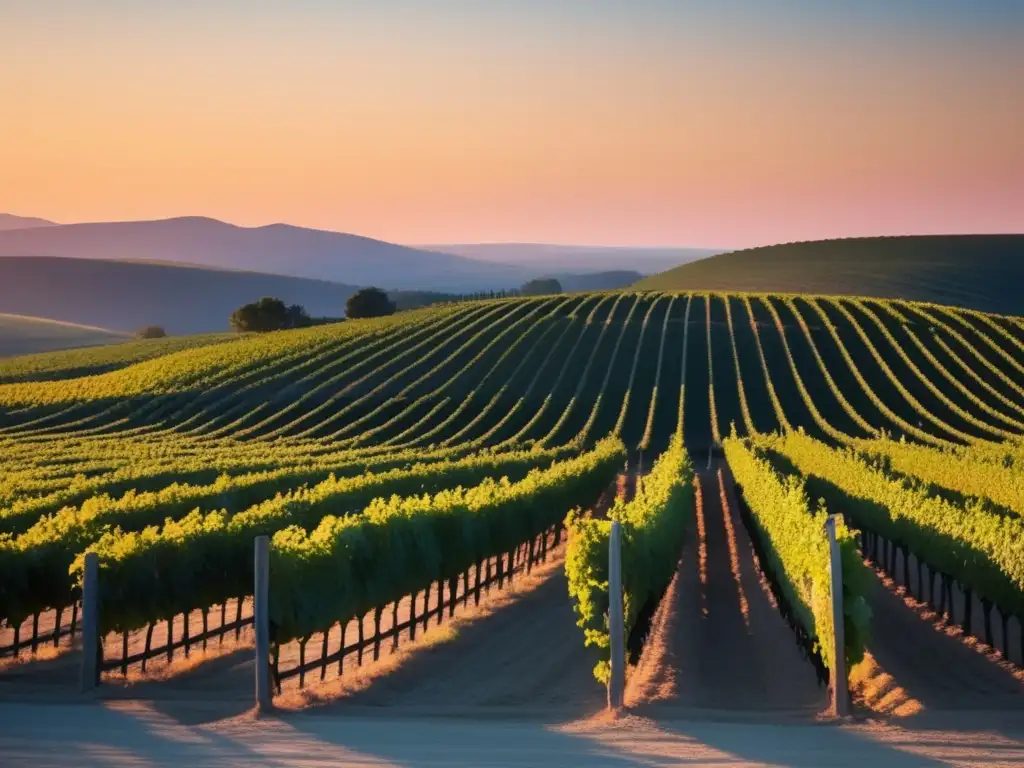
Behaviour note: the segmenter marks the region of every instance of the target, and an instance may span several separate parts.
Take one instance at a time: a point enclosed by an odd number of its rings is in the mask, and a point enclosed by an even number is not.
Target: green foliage
[[[710,361],[720,433],[733,420],[742,434],[753,418],[764,431],[779,423],[797,439],[802,428],[847,443],[843,429],[883,435],[891,429],[944,450],[902,443],[856,443],[858,463],[911,491],[939,496],[908,477],[937,483],[948,506],[931,508],[923,495],[911,495],[906,513],[879,490],[821,477],[833,459],[815,452],[801,466],[811,496],[859,521],[870,520],[926,542],[937,561],[985,588],[978,593],[1011,600],[1018,535],[1012,521],[983,535],[994,516],[1013,517],[1020,504],[1011,481],[1024,461],[1020,445],[980,443],[954,450],[948,442],[988,424],[1014,436],[1024,423],[1024,330],[1018,320],[900,302],[869,302],[886,328],[875,329],[860,300],[841,298],[854,323],[820,297],[732,295],[731,310],[723,296],[660,296],[632,292],[452,303],[395,315],[275,333],[160,339],[5,361],[0,366],[0,531],[13,534],[0,545],[0,611],[14,615],[71,599],[76,585],[67,568],[88,546],[104,551],[104,575],[114,592],[104,610],[122,627],[251,591],[251,535],[299,526],[281,537],[303,555],[276,563],[291,575],[295,600],[326,600],[331,611],[371,599],[368,585],[340,596],[309,587],[308,555],[328,573],[353,573],[376,590],[397,588],[399,554],[419,551],[429,566],[435,548],[413,549],[419,535],[432,542],[439,525],[445,532],[437,563],[463,557],[498,520],[420,510],[421,496],[507,474],[517,487],[526,470],[581,451],[607,433],[621,432],[655,455],[678,428],[696,446],[711,441]],[[673,532],[651,542],[633,541],[634,552],[649,552],[629,567],[646,581],[630,585],[634,613],[654,583],[676,557],[654,547],[672,541]],[[396,492],[416,511],[416,527],[343,523],[340,519]],[[597,576],[582,598],[600,641],[604,617]],[[580,569],[605,532],[581,522]],[[774,446],[757,448],[781,479],[793,473]],[[351,544],[363,538],[375,560],[360,560],[330,548]],[[659,519],[649,477],[636,513]],[[327,616],[288,617],[295,631],[305,631]],[[458,463],[481,448],[492,452],[476,465]],[[520,516],[518,502],[493,500],[495,507]],[[337,517],[314,541],[311,534],[329,514]],[[955,529],[947,521],[958,517],[973,521]],[[987,500],[957,499],[986,492]],[[519,458],[494,456],[507,448]],[[860,335],[870,336],[877,358]],[[448,530],[453,519],[468,527]]]
[[[384,447],[318,452],[314,449],[278,447],[272,455],[267,455],[263,447],[257,444],[248,451],[240,446],[227,452],[208,449],[200,459],[185,457],[169,462],[140,453],[116,470],[103,461],[99,473],[92,476],[77,474],[69,478],[34,477],[28,473],[8,478],[0,488],[0,533],[23,534],[49,514],[80,516],[79,506],[121,517],[130,510],[153,503],[166,510],[159,519],[171,513],[164,501],[176,499],[192,505],[183,511],[189,511],[206,500],[230,507],[246,494],[270,495],[326,478],[330,474],[347,477],[356,474],[411,468],[415,465],[457,460],[475,452],[481,459],[496,452],[467,444],[435,449],[391,449]],[[567,456],[573,448],[562,447],[542,453],[531,452],[538,461]],[[131,522],[120,524],[125,528],[131,528]]]
[[[106,537],[103,548],[118,547],[118,541],[151,527],[158,537],[161,529],[190,516],[201,526],[204,514],[221,516],[231,530],[244,531],[254,524],[269,532],[287,524],[314,525],[325,510],[360,509],[379,496],[434,491],[502,474],[515,481],[534,468],[543,468],[568,451],[483,454],[460,459],[454,450],[450,459],[387,470],[352,475],[360,464],[322,465],[316,468],[306,466],[235,476],[223,475],[210,485],[198,486],[175,483],[153,492],[130,492],[116,500],[107,495],[92,496],[78,508],[68,507],[44,517],[20,536],[0,538],[0,582],[19,586],[16,595],[0,587],[0,616],[8,617],[69,604],[75,595],[75,581],[68,573],[78,554]],[[192,541],[197,548],[210,542],[202,538]],[[247,552],[239,550],[234,560],[243,561]]]
[[[198,348],[231,340],[235,337],[225,333],[172,337],[156,340],[137,340],[84,348],[24,355],[0,359],[0,384],[22,381],[55,381],[99,374],[119,369],[153,358],[171,354],[186,349]]]
[[[313,321],[305,310],[301,305],[294,304],[287,306],[284,327],[288,329],[304,328],[313,325]],[[324,323],[337,322],[337,320],[330,318],[325,318]]]
[[[841,508],[853,524],[875,532],[900,545],[906,546],[925,561],[973,590],[978,597],[989,600],[1009,612],[1020,615],[1024,610],[1024,520],[1015,516],[1001,515],[979,500],[967,498],[961,505],[932,493],[929,487],[902,477],[893,477],[881,466],[874,466],[852,449],[833,449],[804,435],[792,434],[772,442],[771,446],[809,477],[809,486],[835,508]]]
[[[557,523],[571,507],[593,503],[610,482],[626,454],[620,441],[608,438],[586,454],[531,473],[520,482],[487,480],[469,489],[457,488],[436,494],[375,500],[362,514],[346,517],[326,516],[311,533],[294,526],[275,534],[271,551],[271,617],[276,626],[278,642],[305,637],[326,629],[338,622],[400,598],[434,580],[452,578],[483,559],[509,550]]]
[[[396,310],[396,304],[388,297],[387,293],[378,288],[368,287],[359,290],[348,299],[345,310],[346,317],[355,319],[380,317],[393,314]]]
[[[304,308],[298,305],[287,305],[279,299],[271,297],[265,297],[255,302],[244,305],[233,312],[229,320],[229,324],[232,330],[238,332],[263,332],[308,327],[312,323]]]
[[[622,572],[624,603],[624,622],[627,635],[634,627],[640,611],[651,601],[658,599],[671,580],[681,553],[685,531],[693,516],[694,502],[693,475],[681,438],[677,435],[666,452],[658,459],[633,500],[626,504],[618,500],[605,520],[585,516],[577,510],[569,514],[566,522],[570,535],[565,565],[570,593],[586,645],[600,649],[601,659],[594,670],[595,678],[607,683],[609,673],[608,582],[608,554],[611,520],[619,520],[622,527]]]
[[[883,462],[882,466],[939,488],[948,489],[965,496],[986,500],[1024,517],[1024,462],[1014,463],[1010,447],[997,451],[984,448],[968,447],[937,449],[908,442],[883,439],[858,441],[853,445],[866,456]]]
[[[232,516],[224,510],[204,514],[197,509],[178,519],[169,519],[136,532],[109,531],[75,558],[70,570],[75,579],[80,579],[86,551],[98,552],[103,583],[102,612],[104,626],[119,630],[138,628],[148,622],[193,609],[202,608],[251,591],[253,538],[287,529],[311,529],[323,520],[357,513],[378,498],[421,498],[415,495],[482,483],[504,474],[499,486],[547,464],[546,454],[529,452],[477,456],[382,473],[329,479],[314,486],[277,495]],[[0,550],[0,573],[12,575],[11,586],[21,587],[0,594],[0,615],[17,616],[21,611],[62,604],[75,584],[58,579],[58,565],[80,547],[62,548],[60,536],[52,542],[50,552],[35,537],[21,537]],[[44,593],[33,585],[28,562],[51,552],[44,569],[56,586]],[[47,525],[39,530],[40,537],[47,535]],[[157,506],[149,515],[160,513]]]
[[[725,455],[734,478],[740,486],[773,570],[799,623],[813,640],[827,668],[835,669],[832,654],[834,631],[831,608],[831,576],[828,540],[825,531],[826,509],[822,506],[812,510],[801,478],[782,475],[748,442],[730,436],[725,442]],[[853,532],[844,523],[836,525],[843,573],[844,633],[847,668],[861,661],[869,635],[871,613],[867,598],[873,577],[864,565],[858,552]]]
[[[206,392],[219,384],[235,385],[243,375],[253,371],[268,373],[280,372],[278,365],[287,365],[318,350],[344,344],[356,337],[360,338],[381,328],[369,328],[359,323],[342,323],[298,330],[287,334],[263,333],[225,339],[214,335],[214,342],[194,348],[186,347],[105,373],[58,381],[25,381],[0,386],[0,406],[41,406],[87,401],[126,400],[137,397],[148,397],[192,391]],[[413,312],[389,322],[414,322],[418,319]],[[178,338],[145,342],[156,345],[178,341]],[[64,424],[65,429],[72,429],[76,424]]]
[[[388,298],[394,303],[396,312],[400,312],[423,308],[438,304],[454,303],[462,300],[461,295],[428,291],[404,290],[388,291]]]
[[[167,334],[163,327],[158,325],[147,325],[135,333],[136,337],[140,339],[152,339],[165,338]]]

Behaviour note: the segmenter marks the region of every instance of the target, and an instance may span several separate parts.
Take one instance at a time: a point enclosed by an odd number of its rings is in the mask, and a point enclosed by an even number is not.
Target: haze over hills
[[[0,257],[0,312],[98,327],[129,334],[148,324],[162,325],[172,335],[227,331],[229,314],[241,305],[267,295],[277,297],[289,304],[301,304],[313,317],[342,317],[346,300],[359,286],[239,270],[228,270],[184,264],[49,257]],[[628,286],[642,277],[638,273],[628,271],[562,276],[565,291],[608,290]],[[391,295],[400,307],[422,305],[431,295],[398,292]],[[25,352],[59,348],[54,343],[35,348],[26,340]]]
[[[276,224],[248,229],[201,216],[150,221],[71,224],[11,229],[0,232],[0,256],[41,256],[113,260],[140,260],[188,264],[225,269],[238,269],[345,283],[351,285],[376,285],[383,288],[463,292],[514,288],[535,275],[532,270],[406,247],[355,235]]]
[[[565,245],[530,243],[483,243],[469,244],[420,245],[416,247],[484,261],[534,267],[545,274],[572,273],[580,274],[611,271],[631,270],[646,275],[658,273],[687,262],[721,253],[723,249],[676,248],[646,248],[642,247]]]
[[[1023,315],[1024,307],[1024,235],[929,235],[917,236],[860,238],[790,243],[730,252],[690,263],[640,281],[635,287],[651,290],[753,291],[858,295],[934,302],[1000,313]]]
[[[550,263],[538,258],[545,246],[527,248],[521,264],[511,265],[407,247],[351,235],[279,225],[246,229],[203,217],[149,221],[58,225],[46,220],[4,215],[0,221],[0,312],[105,328],[125,334],[149,324],[161,325],[172,335],[225,331],[232,310],[268,294],[304,306],[312,316],[341,317],[346,299],[362,285],[375,285],[388,289],[466,293],[516,288],[533,277],[557,276],[566,291],[608,290],[627,287],[642,277],[641,271],[625,268],[602,271],[588,267],[585,252],[599,252],[599,264],[630,264],[628,249],[595,249],[580,251],[552,246],[562,260]],[[33,344],[30,332],[23,351],[57,348],[58,341]],[[416,305],[424,298],[410,293],[405,296]],[[575,272],[558,270],[576,264]],[[66,346],[79,344],[71,338]]]
[[[127,340],[127,335],[100,328],[33,317],[10,314],[0,314],[0,357],[105,344]]]
[[[0,231],[54,226],[55,222],[35,217],[23,217],[4,213],[0,213]]]
[[[651,274],[721,251],[685,248],[646,248],[504,243],[427,246],[406,246],[349,234],[278,224],[259,227],[241,227],[201,216],[146,221],[58,224],[42,219],[0,214],[0,256],[40,256],[158,262],[244,270],[395,289],[465,292],[511,289],[534,277],[557,277],[608,272]],[[610,276],[597,282],[605,287],[625,287]]]
[[[228,319],[233,309],[266,295],[277,296],[287,303],[302,304],[312,316],[341,317],[344,312],[345,300],[358,289],[354,285],[244,271],[224,270],[193,266],[105,260],[40,257],[0,257],[0,312],[29,315],[129,332],[150,324],[162,325],[167,332],[174,335],[228,330]]]
[[[553,277],[558,280],[564,292],[581,292],[615,290],[629,287],[644,277],[641,273],[629,270],[609,270],[611,271],[577,274],[543,274],[542,277]]]

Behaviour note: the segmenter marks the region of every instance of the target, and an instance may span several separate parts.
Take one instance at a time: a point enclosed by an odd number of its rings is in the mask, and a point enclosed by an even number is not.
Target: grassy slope
[[[863,238],[783,244],[732,252],[690,263],[638,282],[636,288],[654,290],[717,290],[858,295],[924,301],[1008,314],[1024,314],[1024,299],[1018,286],[1024,284],[1024,234]]]
[[[11,355],[22,355],[64,349],[109,344],[124,340],[126,335],[101,328],[55,321],[42,318],[20,315],[0,314],[0,357]]]
[[[10,406],[155,396],[206,390],[214,380],[230,389],[234,380],[245,371],[263,369],[255,378],[267,379],[296,365],[294,361],[317,355],[322,349],[337,348],[360,335],[390,326],[401,328],[395,339],[403,339],[430,318],[449,315],[453,318],[483,309],[476,302],[418,310],[378,320],[361,320],[280,333],[251,335],[229,342],[188,349],[173,346],[180,340],[168,339],[163,347],[129,344],[79,354],[66,353],[58,359],[50,357],[52,370],[36,362],[37,372],[19,375],[0,366],[0,404]],[[769,330],[775,327],[759,299],[751,302],[761,327],[761,340],[773,380],[788,411],[792,409],[798,421],[810,419],[795,389],[778,338]],[[438,336],[405,364],[389,368],[391,356],[386,354],[376,364],[394,373],[404,370],[408,380],[445,360],[449,367],[425,391],[437,386],[469,361],[466,354],[455,355],[455,347],[462,342],[451,338],[447,332]],[[734,308],[741,367],[745,369],[747,396],[769,406],[764,388],[764,381],[746,310],[738,303]],[[731,343],[720,298],[715,299],[711,312],[715,379],[734,377]],[[708,356],[704,334],[704,298],[695,297],[690,332],[690,364],[686,391],[707,392],[707,372],[702,380],[688,381],[702,368],[693,361],[702,361]],[[658,298],[647,294],[640,299],[643,306],[633,320],[634,329],[613,365],[625,375],[613,377],[608,403],[620,403],[627,385],[629,364],[628,353],[637,342],[640,318],[645,314],[647,303]],[[564,381],[552,407],[558,410],[563,403],[559,398],[574,389],[599,333],[588,333],[584,347],[568,362],[573,373]],[[722,430],[727,432],[729,423],[740,418],[733,384],[726,388],[724,380],[720,388],[719,419]],[[844,321],[839,331],[871,381],[878,377],[876,367]],[[499,311],[474,331],[498,328],[522,306],[517,299],[487,305]],[[602,346],[595,371],[610,364],[612,349],[622,328],[622,318],[618,317]],[[674,321],[667,330],[673,350],[681,346],[683,302],[677,302]],[[578,335],[574,330],[569,337],[569,347],[564,346],[555,358],[558,366],[548,369],[536,394],[544,392]],[[590,407],[601,388],[600,375],[596,373],[583,393],[584,410]],[[708,415],[692,412],[701,398],[689,398],[687,420],[706,421]],[[496,346],[495,351],[503,350],[533,323],[528,323]],[[912,374],[903,375],[920,397],[928,397]],[[918,416],[898,397],[903,416],[917,423]],[[512,358],[517,361],[533,347],[529,342],[518,348]],[[488,363],[478,362],[471,377],[481,376]],[[806,341],[795,334],[790,342],[799,350]],[[884,340],[878,340],[887,359],[894,359]],[[815,391],[828,387],[813,377],[810,384]],[[821,333],[821,324],[811,312],[809,323]],[[772,414],[768,413],[763,428],[771,429]],[[671,378],[661,383],[668,389],[676,387]],[[582,316],[573,321],[576,327],[584,329]],[[796,331],[793,318],[786,318],[785,323]],[[541,361],[539,357],[528,366],[533,371]],[[322,362],[303,372],[310,373],[323,366]],[[816,371],[816,365],[810,360],[809,376]],[[827,346],[832,343],[818,336],[818,343]],[[627,293],[623,308],[634,300]],[[605,325],[599,316],[595,331]],[[895,396],[895,391],[884,390],[885,397]],[[764,407],[757,406],[758,415],[765,416]],[[834,366],[833,374],[838,376],[843,369]],[[302,391],[301,387],[289,393],[289,398]],[[658,331],[650,332],[654,340],[661,329],[657,322]],[[571,299],[576,302],[588,298],[581,296]],[[801,358],[808,364],[806,349]],[[44,379],[66,379],[46,383]],[[678,376],[678,371],[664,375]],[[216,341],[221,337],[204,337]],[[648,351],[645,361],[654,353]]]
[[[124,336],[106,333],[105,339],[90,343],[103,345],[30,354],[29,350],[11,353],[19,356],[0,359],[0,383],[61,380],[110,372],[141,362],[183,350],[201,347],[241,337],[231,334],[210,334],[147,340],[125,340]],[[27,322],[5,326],[5,320],[11,316],[0,316],[0,355],[4,354],[4,333],[7,326],[20,335],[12,340],[13,346],[26,347],[39,338]],[[80,327],[33,319],[36,324],[59,329],[72,329]],[[78,338],[68,334],[67,339]]]
[[[350,336],[374,331],[383,324],[414,325],[427,313],[446,310],[426,309],[396,314],[386,318],[348,321],[289,331],[246,335],[216,334],[165,340],[166,347],[151,355],[143,354],[145,346],[131,345],[115,348],[109,366],[97,361],[91,375],[72,373],[67,365],[61,365],[55,375],[17,377],[12,383],[0,384],[0,397],[8,402],[53,403],[174,393],[201,389],[212,376],[230,380],[233,372],[244,370],[253,365],[270,365],[290,355],[306,353],[322,343],[341,343]],[[127,355],[120,354],[120,349],[131,349]],[[188,344],[190,339],[200,339],[197,344]],[[176,347],[174,341],[186,341]]]

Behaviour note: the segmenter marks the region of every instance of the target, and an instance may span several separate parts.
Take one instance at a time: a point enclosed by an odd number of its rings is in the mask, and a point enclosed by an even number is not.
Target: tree
[[[162,326],[156,325],[148,325],[136,332],[135,336],[140,339],[150,339],[163,338],[167,336],[166,332]]]
[[[287,307],[279,298],[265,297],[256,302],[244,305],[232,313],[229,323],[232,329],[237,332],[264,332],[284,329],[290,327],[292,308]],[[304,316],[305,311],[298,307]]]
[[[558,280],[553,278],[541,278],[529,281],[521,287],[520,292],[521,296],[535,296],[551,294],[558,294],[562,293],[562,287]]]
[[[368,287],[359,290],[349,298],[346,304],[346,318],[367,318],[384,316],[392,314],[396,311],[396,306],[382,289],[372,287]]]
[[[286,328],[302,328],[311,326],[313,321],[304,308],[300,305],[295,304],[287,307],[286,314]]]

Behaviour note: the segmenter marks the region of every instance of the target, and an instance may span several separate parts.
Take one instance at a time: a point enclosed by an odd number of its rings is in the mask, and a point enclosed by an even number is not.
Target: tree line
[[[452,294],[410,291],[397,293],[393,300],[385,291],[375,287],[362,288],[347,299],[344,318],[312,318],[303,306],[296,304],[289,305],[277,297],[265,297],[237,308],[229,317],[229,327],[236,332],[263,332],[301,328],[324,323],[339,322],[345,319],[355,319],[388,316],[400,310],[414,309],[434,304],[562,293],[561,283],[554,279],[536,279],[526,283],[519,289],[483,292]],[[150,325],[137,332],[136,337],[142,339],[162,338],[167,335],[162,326]]]
[[[562,293],[563,289],[559,281],[553,278],[541,278],[528,281],[518,289],[452,294],[448,297],[447,302],[458,302],[491,299],[498,299],[558,294]]]
[[[337,322],[343,319],[353,319],[379,317],[390,315],[396,311],[396,305],[383,290],[373,287],[361,289],[348,298],[345,307],[345,318],[312,318],[301,304],[287,305],[279,299],[271,297],[265,297],[255,302],[244,305],[233,312],[229,320],[230,328],[237,332],[261,332],[301,328],[325,322]]]

